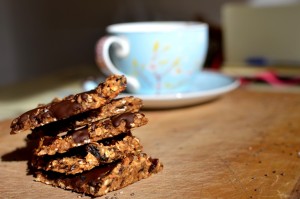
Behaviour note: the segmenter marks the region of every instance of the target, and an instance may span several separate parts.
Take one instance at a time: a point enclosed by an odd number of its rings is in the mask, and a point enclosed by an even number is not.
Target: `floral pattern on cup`
[[[147,74],[150,73],[155,77],[155,83],[156,94],[160,94],[161,89],[173,89],[177,87],[187,81],[187,77],[181,81],[177,82],[171,81],[163,82],[163,80],[166,76],[167,73],[173,73],[175,76],[184,73],[191,75],[193,71],[186,71],[182,70],[181,57],[175,57],[171,59],[166,57],[164,57],[164,53],[172,49],[172,44],[162,44],[158,41],[155,41],[153,45],[151,58],[149,62],[145,64],[139,62],[138,58],[134,58],[131,63],[133,69],[130,75],[134,77],[138,77],[142,76],[142,79],[150,84],[153,84],[152,80],[144,73],[147,71]]]

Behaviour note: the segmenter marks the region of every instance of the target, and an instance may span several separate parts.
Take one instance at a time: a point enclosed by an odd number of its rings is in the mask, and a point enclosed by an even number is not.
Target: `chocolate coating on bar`
[[[122,120],[118,126],[114,126],[111,119],[101,120],[93,123],[87,126],[87,130],[90,137],[84,136],[88,134],[84,131],[79,133],[76,131],[72,131],[68,132],[65,136],[59,137],[61,136],[45,136],[40,138],[39,147],[35,150],[35,154],[39,156],[46,155],[53,155],[57,153],[66,153],[69,149],[80,146],[87,143],[99,141],[106,138],[112,137],[131,130],[133,128],[139,127],[147,124],[148,120],[143,113],[133,113],[134,117],[133,121],[130,123],[127,121]],[[79,134],[80,139],[73,139],[78,137]],[[43,144],[47,142],[47,145]],[[50,140],[52,143],[49,144]]]
[[[106,159],[107,161],[107,158],[103,156],[101,156],[99,150],[96,148],[98,147],[92,144],[89,144],[86,148],[88,153],[90,153],[96,158],[99,160],[105,161]]]
[[[86,140],[89,140],[89,134],[88,127],[84,127],[86,128],[80,129],[75,131],[71,134],[73,139],[74,143],[82,143]]]
[[[93,168],[100,165],[110,163],[122,159],[128,155],[137,154],[141,153],[142,149],[139,139],[131,135],[131,133],[124,133],[117,136],[111,137],[98,142],[94,142],[78,147],[72,148],[67,152],[63,154],[50,155],[40,156],[34,156],[32,160],[32,167],[49,171],[53,171],[66,174],[75,174],[80,173]]]
[[[91,110],[71,117],[67,119],[55,122],[33,129],[32,133],[28,135],[28,139],[37,139],[44,136],[55,136],[58,134],[62,133],[83,127],[90,123],[109,118],[113,116],[127,112],[135,112],[139,111],[142,106],[142,100],[131,96],[132,97],[126,97],[112,100],[111,102],[97,109]]]
[[[91,186],[96,186],[97,184],[97,179],[100,179],[111,172],[113,168],[118,164],[116,163],[112,163],[110,164],[105,166],[99,167],[94,169],[93,172],[88,172],[84,174],[80,174],[80,175],[73,177],[75,178],[70,177],[65,178],[66,180],[66,184],[68,184],[73,187],[82,186],[86,184],[90,185]]]
[[[113,117],[112,120],[113,125],[116,127],[120,125],[122,121],[125,121],[127,129],[128,128],[130,128],[130,123],[131,125],[134,121],[135,114],[133,113],[124,113]]]
[[[97,184],[97,181],[104,177],[106,175],[110,173],[116,165],[117,165],[118,161],[113,163],[97,167],[90,171],[76,175],[63,175],[62,177],[62,174],[54,172],[49,172],[46,174],[49,179],[57,179],[61,178],[61,180],[63,180],[66,185],[73,187],[81,187],[85,185],[94,186],[98,185]]]
[[[59,120],[72,116],[74,112],[79,112],[81,109],[82,108],[80,103],[74,102],[73,102],[70,100],[65,100],[67,101],[63,101],[60,103],[53,104],[49,109],[50,115],[51,115]]]
[[[42,126],[46,124],[60,120],[65,119],[74,115],[98,108],[104,105],[109,102],[113,99],[121,92],[126,89],[126,79],[124,76],[112,75],[105,80],[105,82],[101,83],[94,89],[90,91],[86,92],[79,93],[75,95],[71,95],[60,100],[56,99],[48,104],[39,106],[39,107],[24,113],[18,117],[13,120],[11,124],[11,134],[15,134],[22,131],[33,129],[37,127]]]

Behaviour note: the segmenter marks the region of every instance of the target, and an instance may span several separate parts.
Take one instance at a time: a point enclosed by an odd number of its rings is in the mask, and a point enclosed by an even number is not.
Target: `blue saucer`
[[[140,98],[144,101],[144,108],[172,108],[185,106],[197,104],[205,102],[213,99],[223,94],[233,90],[237,88],[240,84],[238,80],[216,72],[203,71],[197,74],[196,74],[191,77],[192,81],[191,86],[185,91],[179,93],[169,94],[150,95],[142,94],[136,94],[124,93],[120,95],[120,97],[129,96],[134,96]]]

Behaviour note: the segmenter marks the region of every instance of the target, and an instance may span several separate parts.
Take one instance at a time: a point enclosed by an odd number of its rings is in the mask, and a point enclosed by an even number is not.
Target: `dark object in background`
[[[209,25],[209,43],[207,57],[204,66],[205,68],[214,69],[218,69],[222,66],[223,60],[223,55],[222,36],[222,30],[220,26],[213,23],[205,19],[204,17],[199,16],[195,18],[197,19],[196,20],[201,22],[206,23]]]

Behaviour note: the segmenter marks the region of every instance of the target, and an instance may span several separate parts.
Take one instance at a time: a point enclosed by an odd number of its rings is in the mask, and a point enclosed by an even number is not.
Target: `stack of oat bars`
[[[162,170],[163,166],[158,159],[154,159],[142,152],[142,146],[138,138],[131,134],[131,129],[145,125],[148,121],[144,114],[139,112],[142,105],[142,100],[134,97],[115,98],[126,88],[126,78],[123,76],[113,75],[107,78],[105,82],[101,83],[93,90],[66,97],[62,99],[55,99],[49,104],[40,105],[35,109],[28,111],[12,121],[11,128],[11,134],[15,134],[22,131],[31,130],[31,134],[28,135],[28,139],[38,143],[34,150],[31,165],[35,172],[36,180],[54,186],[93,196],[100,196],[112,191],[119,189],[149,176]]]

